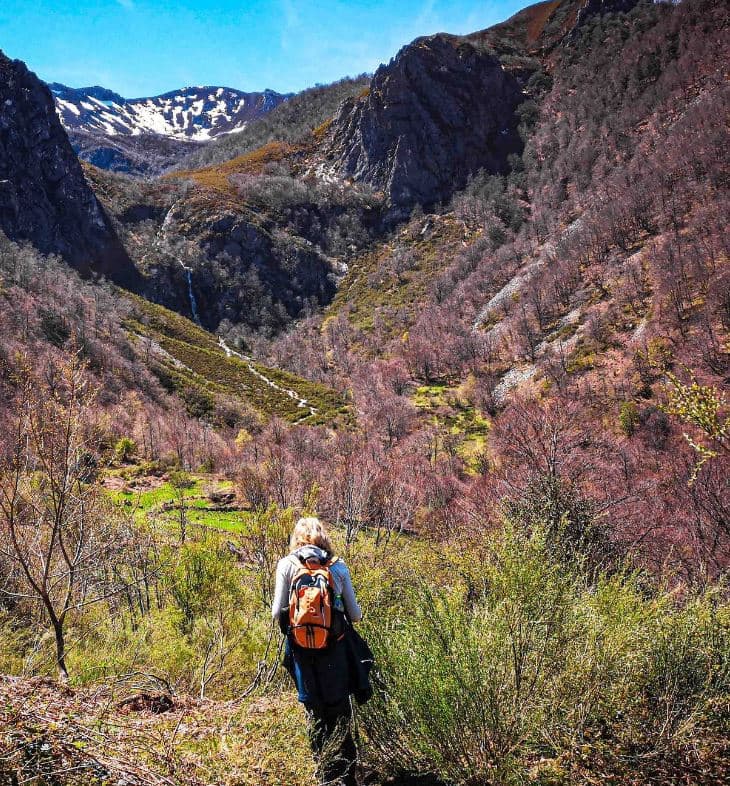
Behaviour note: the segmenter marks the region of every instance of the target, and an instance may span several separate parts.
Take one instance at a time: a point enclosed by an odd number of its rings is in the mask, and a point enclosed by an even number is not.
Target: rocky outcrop
[[[493,55],[461,38],[439,34],[431,37],[418,39],[402,49],[389,64],[378,69],[367,93],[344,103],[336,120],[328,154],[338,172],[384,191],[392,207],[403,212],[416,203],[430,205],[450,197],[453,192],[463,187],[469,176],[482,168],[495,174],[508,171],[508,155],[521,150],[515,109],[524,97],[518,82]]]
[[[326,305],[335,294],[334,273],[329,261],[310,243],[304,239],[279,230],[273,225],[242,210],[220,208],[192,198],[173,207],[166,217],[155,264],[149,265],[146,271],[145,297],[200,322],[206,329],[217,331],[222,322],[245,325],[252,330],[273,334],[285,328],[291,320],[302,316],[309,307]]]
[[[59,254],[83,274],[100,273],[124,286],[135,287],[138,283],[138,274],[113,232],[85,177],[56,114],[53,100],[48,89],[22,62],[10,60],[0,51],[0,228],[11,240],[28,240],[41,252]]]

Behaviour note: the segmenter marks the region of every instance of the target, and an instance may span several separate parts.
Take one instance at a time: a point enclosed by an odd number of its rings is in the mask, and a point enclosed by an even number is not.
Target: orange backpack
[[[292,580],[290,592],[289,621],[289,631],[295,644],[304,649],[311,650],[322,650],[328,647],[332,640],[338,637],[340,632],[335,607],[335,589],[330,568],[337,561],[336,557],[324,563],[316,558],[304,561]]]

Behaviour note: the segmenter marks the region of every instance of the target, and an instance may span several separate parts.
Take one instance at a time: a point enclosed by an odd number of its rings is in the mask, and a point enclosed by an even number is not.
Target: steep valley
[[[365,616],[361,629],[375,651],[374,697],[357,709],[358,786],[561,786],[724,783],[730,774],[730,471],[730,260],[729,207],[730,12],[712,0],[547,0],[483,31],[418,37],[370,75],[314,87],[265,107],[260,93],[236,132],[199,139],[193,123],[144,148],[146,132],[114,134],[80,164],[54,109],[54,96],[21,62],[0,60],[0,640],[0,784],[174,786],[314,785],[302,713],[280,668],[279,632],[270,615],[274,572],[299,515],[321,516],[351,571]],[[55,520],[78,546],[78,580],[64,596],[68,559],[51,529]],[[126,112],[124,99],[99,93],[91,104],[101,123],[109,101]],[[56,85],[55,96],[81,110],[90,97]]]

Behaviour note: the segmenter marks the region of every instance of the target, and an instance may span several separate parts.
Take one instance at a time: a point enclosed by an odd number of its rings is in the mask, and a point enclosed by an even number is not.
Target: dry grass
[[[315,140],[319,142],[323,139],[328,132],[335,118],[329,118],[313,129],[312,134]]]
[[[257,175],[262,173],[266,165],[283,161],[304,151],[302,145],[294,145],[283,142],[270,142],[262,147],[223,163],[196,170],[185,170],[167,174],[167,178],[192,180],[202,187],[235,194],[235,189],[229,178],[234,175]]]
[[[541,36],[547,23],[555,11],[561,4],[561,0],[548,0],[548,2],[544,2],[531,7],[525,11],[527,18],[527,39],[529,43],[535,43]]]
[[[99,786],[110,783],[124,783],[130,786],[200,786],[214,783],[221,786],[273,786],[283,784],[306,786],[314,783],[312,762],[307,743],[303,713],[291,691],[247,699],[221,702],[172,695],[171,707],[166,693],[151,689],[145,677],[139,675],[84,691],[63,687],[50,680],[0,677],[0,783],[49,783],[79,786]]]

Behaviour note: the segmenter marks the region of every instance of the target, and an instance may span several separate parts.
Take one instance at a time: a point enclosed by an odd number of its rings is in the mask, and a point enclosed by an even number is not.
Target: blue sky
[[[11,57],[22,59],[45,81],[58,81],[75,87],[101,83],[129,98],[160,93],[188,85],[215,84],[257,91],[267,87],[287,93],[344,76],[374,70],[414,37],[440,31],[464,33],[484,28],[508,17],[532,0],[308,0],[62,0],[0,0],[0,48]]]

